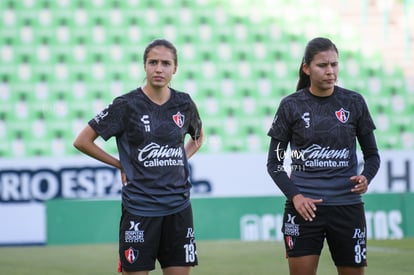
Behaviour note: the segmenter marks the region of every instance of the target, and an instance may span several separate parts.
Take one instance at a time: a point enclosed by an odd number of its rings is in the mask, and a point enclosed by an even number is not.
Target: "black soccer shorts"
[[[159,217],[145,217],[129,214],[124,208],[121,216],[119,238],[119,255],[118,272],[124,271],[131,272],[151,270],[155,269],[155,261],[158,260],[162,268],[174,266],[194,266],[198,264],[196,246],[194,234],[192,210],[191,205],[180,212],[171,215]]]
[[[366,266],[367,262],[366,258],[367,254],[367,233],[364,206],[364,204],[336,206],[317,206],[316,216],[312,222],[306,221],[302,218],[291,203],[286,203],[282,229],[286,251],[288,257],[297,257],[309,255],[320,255],[326,238],[332,258],[336,266],[350,266],[357,267]]]

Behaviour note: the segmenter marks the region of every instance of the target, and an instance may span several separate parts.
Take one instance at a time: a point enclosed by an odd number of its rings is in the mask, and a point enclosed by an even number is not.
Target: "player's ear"
[[[309,76],[310,74],[310,72],[308,64],[304,63],[302,65],[302,70],[305,74]]]

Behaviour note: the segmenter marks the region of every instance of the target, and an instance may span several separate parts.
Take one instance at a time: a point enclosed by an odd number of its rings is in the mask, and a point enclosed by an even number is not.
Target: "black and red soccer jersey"
[[[281,158],[291,157],[292,161],[291,168],[291,179],[303,195],[316,199],[323,198],[323,204],[329,205],[354,204],[362,201],[360,195],[350,192],[352,185],[349,178],[357,174],[358,165],[356,151],[356,144],[357,138],[372,133],[375,127],[367,106],[362,96],[358,93],[335,86],[333,94],[327,97],[318,97],[311,94],[308,89],[303,89],[284,98],[280,104],[268,135],[279,141],[290,144],[290,152],[277,152]]]
[[[185,135],[189,134],[192,138],[198,138],[201,130],[201,121],[196,106],[188,94],[171,89],[171,94],[169,99],[165,104],[159,105],[150,100],[143,92],[141,87],[117,98],[111,104],[89,121],[89,125],[106,141],[111,137],[116,137],[120,161],[128,179],[128,184],[123,187],[122,193],[124,206],[131,214],[146,216],[164,216],[180,211],[188,206],[191,184],[189,180],[189,169],[184,147]]]

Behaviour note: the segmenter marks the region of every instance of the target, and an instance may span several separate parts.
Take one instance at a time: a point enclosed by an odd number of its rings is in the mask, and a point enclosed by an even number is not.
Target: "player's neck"
[[[312,87],[310,87],[309,90],[310,93],[315,96],[320,97],[327,97],[333,94],[334,90],[334,88],[330,89],[323,90],[319,89],[316,89]]]
[[[161,105],[168,101],[170,97],[170,89],[167,87],[163,87],[158,89],[147,85],[146,85],[142,87],[142,90],[147,97],[156,104]]]

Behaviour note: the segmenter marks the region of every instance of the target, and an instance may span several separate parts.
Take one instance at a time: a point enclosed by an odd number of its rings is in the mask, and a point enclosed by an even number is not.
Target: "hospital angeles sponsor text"
[[[130,221],[130,225],[129,229],[125,231],[125,243],[141,243],[145,242],[144,235],[145,234],[144,231],[139,229],[140,222]]]
[[[324,147],[318,144],[313,144],[310,146],[301,150],[284,151],[280,147],[279,143],[276,151],[277,157],[279,161],[283,161],[286,157],[290,157],[293,160],[300,160],[304,163],[301,166],[297,165],[291,165],[291,170],[299,170],[304,171],[306,167],[347,167],[349,166],[349,159],[350,151],[348,148],[336,149],[332,149],[328,146]]]

